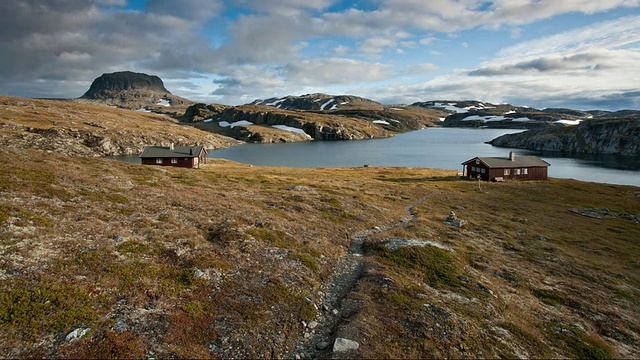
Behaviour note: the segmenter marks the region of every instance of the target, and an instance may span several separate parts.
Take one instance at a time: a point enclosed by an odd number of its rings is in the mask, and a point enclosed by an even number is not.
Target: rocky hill
[[[298,96],[289,96],[281,98],[271,98],[264,100],[256,100],[248,105],[262,105],[275,107],[279,109],[292,110],[319,111],[328,111],[344,109],[360,109],[381,110],[385,107],[381,103],[368,99],[350,95],[340,95],[336,96],[322,93],[309,94]]]
[[[586,111],[561,108],[548,108],[540,110],[534,108],[515,106],[508,104],[494,104],[476,101],[449,101],[443,100],[414,103],[413,106],[439,109],[449,112],[441,126],[450,127],[477,127],[523,129],[543,128],[568,125],[574,125],[586,119],[607,119],[624,117],[631,118],[640,118],[640,111],[626,110],[613,112],[596,110]]]
[[[144,110],[173,115],[181,115],[185,111],[186,107],[192,105],[192,101],[173,95],[166,89],[162,80],[157,76],[127,71],[122,72],[106,73],[95,79],[92,83],[89,89],[78,101],[106,105],[135,110]]]
[[[358,101],[352,101],[350,106],[346,106],[332,110],[306,110],[302,109],[290,110],[282,109],[275,105],[247,105],[234,107],[215,104],[196,104],[189,107],[180,119],[185,122],[194,123],[196,127],[224,134],[244,141],[259,142],[300,141],[312,139],[319,140],[351,140],[387,137],[397,133],[420,129],[436,125],[445,113],[439,110],[407,106],[384,106],[369,100],[358,98]],[[316,104],[310,96],[299,103],[292,102],[291,104]],[[351,97],[330,97],[330,99],[346,99]],[[292,131],[302,135],[291,136]],[[233,131],[226,129],[232,124]],[[365,108],[358,108],[361,104]]]
[[[521,133],[504,135],[489,142],[495,146],[518,148],[533,150],[569,153],[606,154],[640,157],[640,118],[628,118],[626,119],[597,119],[585,120],[576,126],[556,127],[526,131]]]
[[[72,157],[58,151],[0,148],[0,358],[301,358],[640,358],[640,245],[640,188],[552,179],[542,182],[485,183],[480,191],[477,183],[456,178],[455,171],[378,167],[311,169],[248,166],[212,158],[200,169],[162,168],[129,164],[100,158]],[[50,103],[33,103],[33,112],[47,113]]]
[[[10,97],[0,97],[0,146],[7,148],[22,149],[38,149],[78,156],[96,156],[138,154],[147,146],[177,144],[201,144],[210,149],[223,148],[238,144],[237,140],[197,129],[193,127],[179,124],[177,120],[167,116],[89,104],[83,104],[72,101],[39,100]]]

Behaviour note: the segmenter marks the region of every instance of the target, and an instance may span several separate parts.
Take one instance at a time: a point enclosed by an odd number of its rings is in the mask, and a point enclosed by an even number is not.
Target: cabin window
[[[156,164],[161,164],[163,163],[163,159],[161,158],[156,158]]]
[[[528,169],[527,168],[523,168],[525,169],[522,169],[522,173],[525,175],[529,174],[528,173]]]
[[[176,164],[178,163],[178,159],[176,158],[172,158],[171,160],[171,164]]]
[[[476,167],[474,166],[472,166],[471,170],[474,172],[476,172]]]
[[[510,175],[510,170],[508,169],[504,169],[504,175],[506,176]]]
[[[521,171],[521,169],[515,169],[514,171],[514,175],[520,175]]]
[[[486,173],[486,169],[482,168],[479,169],[482,174]]]

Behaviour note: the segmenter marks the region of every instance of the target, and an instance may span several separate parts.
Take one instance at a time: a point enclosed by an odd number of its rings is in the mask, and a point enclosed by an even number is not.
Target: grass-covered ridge
[[[33,150],[1,149],[0,160],[0,357],[294,357],[307,334],[317,334],[334,309],[341,319],[331,335],[359,341],[359,357],[640,357],[638,302],[640,295],[640,224],[626,217],[597,219],[580,215],[572,209],[606,209],[619,214],[640,214],[639,188],[553,179],[543,182],[484,184],[479,192],[476,183],[456,179],[454,171],[407,168],[288,169],[247,166],[223,160],[211,160],[200,170],[150,167],[92,158],[74,158]],[[321,301],[338,263],[347,253],[355,235],[367,232],[362,259],[363,266],[354,285],[335,308],[326,309]],[[410,246],[393,250],[385,246],[392,239],[431,240],[444,248]],[[459,229],[442,223],[452,209],[467,225]],[[91,329],[79,339],[67,340],[66,335],[77,328]],[[322,324],[317,329],[304,328],[314,320]]]

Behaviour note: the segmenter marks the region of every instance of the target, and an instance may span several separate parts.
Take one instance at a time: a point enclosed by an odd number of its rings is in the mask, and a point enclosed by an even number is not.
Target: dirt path
[[[313,358],[331,358],[333,342],[335,341],[335,332],[341,324],[343,320],[356,310],[352,304],[348,304],[342,301],[353,288],[365,270],[365,263],[363,258],[363,243],[371,236],[387,232],[412,221],[418,216],[414,209],[434,194],[428,194],[405,208],[406,216],[391,224],[376,226],[372,229],[352,234],[348,253],[340,258],[329,281],[321,286],[321,297],[318,314],[315,319],[307,324],[302,342],[295,349],[296,359]]]

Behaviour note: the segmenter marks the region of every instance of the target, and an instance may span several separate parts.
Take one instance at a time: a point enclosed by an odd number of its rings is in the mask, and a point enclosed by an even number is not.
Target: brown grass
[[[2,149],[0,153],[0,296],[0,357],[152,356],[157,357],[291,357],[305,332],[302,323],[318,316],[319,284],[328,281],[339,257],[345,255],[353,234],[407,218],[406,207],[429,195],[415,210],[417,219],[368,239],[365,272],[345,299],[354,305],[347,320],[336,328],[336,334],[344,334],[361,343],[360,357],[636,357],[640,355],[637,301],[640,297],[639,224],[626,219],[590,219],[569,211],[574,208],[606,208],[616,212],[639,215],[638,188],[553,179],[543,182],[484,184],[479,192],[476,183],[456,179],[451,171],[413,168],[382,168],[296,169],[247,166],[223,160],[212,160],[200,170],[149,167],[101,159],[73,158],[39,151]],[[405,248],[393,254],[375,242],[393,237],[436,241],[453,249],[452,253],[428,248]],[[469,224],[461,229],[441,223],[452,209]],[[80,326],[93,329],[74,343],[63,340],[68,332]],[[115,322],[127,324],[125,330],[114,328]]]

